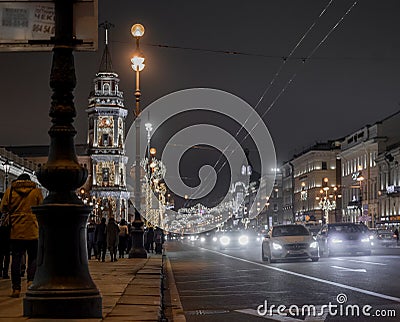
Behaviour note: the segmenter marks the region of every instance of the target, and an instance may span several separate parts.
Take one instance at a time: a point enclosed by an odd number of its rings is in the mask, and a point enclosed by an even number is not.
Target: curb
[[[172,321],[181,322],[186,322],[186,318],[185,317],[183,308],[180,300],[179,293],[176,286],[174,277],[171,264],[169,259],[167,256],[165,257],[166,261],[167,273],[168,287],[170,298],[170,302],[172,314]]]

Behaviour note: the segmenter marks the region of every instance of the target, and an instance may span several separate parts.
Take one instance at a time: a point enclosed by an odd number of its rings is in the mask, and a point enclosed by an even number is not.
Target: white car
[[[278,260],[305,259],[310,259],[314,262],[319,261],[319,245],[310,232],[305,226],[297,224],[290,224],[286,225],[278,225],[273,227],[269,235],[265,237],[262,243],[262,260],[271,263],[275,262]]]
[[[231,231],[227,231],[222,234],[219,239],[220,249],[222,250],[228,248],[246,248],[249,242],[249,239],[246,233],[242,231],[238,230],[233,230]]]

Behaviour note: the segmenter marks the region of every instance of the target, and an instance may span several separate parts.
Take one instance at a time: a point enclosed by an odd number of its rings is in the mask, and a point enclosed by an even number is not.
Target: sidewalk
[[[100,262],[93,259],[89,261],[89,269],[93,280],[99,289],[102,296],[103,314],[103,319],[31,319],[22,316],[23,308],[23,298],[26,292],[26,278],[22,278],[22,287],[21,296],[16,299],[10,297],[11,291],[11,281],[8,279],[0,279],[0,322],[29,321],[35,322],[44,321],[90,321],[159,321],[161,310],[162,309],[161,300],[162,293],[161,289],[163,256],[150,253],[147,259],[141,259],[137,258],[131,259],[126,258],[120,259],[116,262],[110,262],[110,257],[106,258],[106,262]]]

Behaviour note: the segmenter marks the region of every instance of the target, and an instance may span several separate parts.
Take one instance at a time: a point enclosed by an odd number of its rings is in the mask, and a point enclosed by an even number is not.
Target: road
[[[320,262],[302,261],[267,264],[261,261],[261,243],[254,243],[246,249],[229,249],[222,251],[211,243],[171,241],[166,243],[167,256],[170,260],[180,298],[187,321],[305,321],[400,321],[400,248],[374,250],[371,256],[363,256],[321,257]]]

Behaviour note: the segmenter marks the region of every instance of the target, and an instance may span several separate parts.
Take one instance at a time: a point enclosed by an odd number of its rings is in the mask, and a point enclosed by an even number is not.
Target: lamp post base
[[[45,204],[32,208],[39,222],[39,238],[36,273],[32,284],[27,291],[23,303],[23,314],[28,317],[57,318],[102,318],[102,299],[99,291],[92,279],[89,272],[86,242],[86,223],[91,207],[77,204]]]
[[[132,223],[133,228],[132,228],[131,232],[132,236],[132,247],[129,253],[129,258],[147,258],[147,253],[143,245],[144,237],[143,239],[144,233],[143,227],[144,223],[141,218],[139,211],[135,208],[135,219]]]
[[[139,228],[139,229],[135,227],[131,232],[132,234],[132,243],[133,245],[129,253],[129,258],[147,258],[147,253],[143,246],[143,236],[144,234],[143,229]]]
[[[52,291],[44,292],[39,292],[35,298],[36,292],[30,291],[29,295],[23,299],[23,315],[28,317],[57,318],[102,318],[102,300],[100,294],[89,294],[83,295],[82,293],[76,294],[67,294],[64,292],[60,294],[55,294],[57,293]]]

